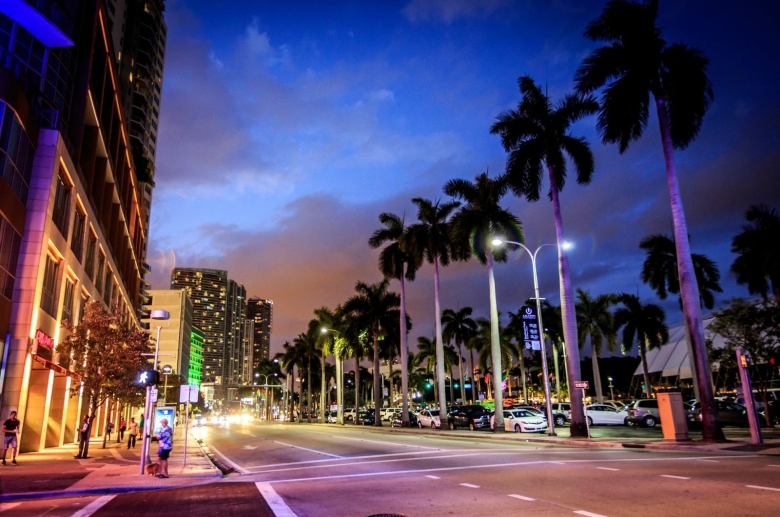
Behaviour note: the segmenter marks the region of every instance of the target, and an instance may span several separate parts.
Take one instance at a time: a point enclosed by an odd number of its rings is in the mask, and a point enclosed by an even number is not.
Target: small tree
[[[765,407],[765,417],[768,425],[772,427],[772,419],[769,406],[767,393],[770,377],[769,359],[780,351],[780,308],[772,299],[760,304],[753,303],[738,298],[732,300],[731,305],[716,312],[714,322],[710,324],[710,330],[724,337],[730,357],[734,357],[734,348],[740,347],[749,352],[753,360],[754,366],[752,370],[753,381]],[[749,396],[753,386],[743,386],[745,397]]]
[[[115,306],[109,313],[99,302],[91,301],[85,307],[85,313],[80,323],[74,327],[70,322],[62,323],[69,333],[58,345],[57,351],[61,356],[70,358],[70,369],[81,378],[81,383],[71,388],[71,395],[76,395],[81,388],[85,397],[89,400],[88,433],[90,433],[98,408],[110,398],[114,398],[135,392],[134,379],[138,372],[148,366],[147,359],[141,355],[153,350],[148,333],[139,329],[128,329],[123,316]],[[88,456],[88,442],[84,454]]]

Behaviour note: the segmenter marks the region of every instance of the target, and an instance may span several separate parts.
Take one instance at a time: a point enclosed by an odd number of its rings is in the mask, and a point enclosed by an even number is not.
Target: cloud
[[[497,11],[505,8],[510,4],[510,0],[412,0],[402,11],[410,22],[441,21],[450,25],[455,19],[479,16],[484,17],[492,14]]]

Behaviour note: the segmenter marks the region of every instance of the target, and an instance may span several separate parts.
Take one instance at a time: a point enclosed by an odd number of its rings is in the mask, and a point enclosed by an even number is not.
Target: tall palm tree
[[[300,376],[300,367],[305,359],[305,355],[303,347],[286,341],[283,345],[283,351],[274,356],[279,362],[291,383],[291,395],[289,400],[288,415],[292,416],[295,405],[295,381],[296,377],[295,372],[297,368]]]
[[[500,339],[499,344],[498,362],[495,358],[492,343],[492,322],[485,318],[476,318],[478,329],[472,341],[477,344],[479,365],[482,370],[492,372],[494,378],[492,385],[497,410],[503,407],[503,400],[495,398],[497,394],[501,392],[501,383],[504,371],[511,369],[513,362],[513,357],[519,357],[522,352],[522,348],[512,341],[509,332],[505,332],[502,326],[498,326]]]
[[[667,44],[657,23],[658,0],[631,1],[627,0],[610,0],[599,17],[588,24],[584,34],[588,39],[606,43],[587,56],[574,77],[579,93],[588,94],[603,88],[597,125],[604,143],[618,143],[620,153],[625,152],[630,142],[639,138],[647,127],[651,95],[658,119],[670,198],[684,318],[692,344],[693,358],[702,409],[703,439],[721,439],[723,435],[717,424],[717,409],[711,382],[711,375],[704,336],[699,293],[688,240],[688,234],[675,163],[674,149],[685,149],[698,134],[704,116],[713,97],[712,87],[707,74],[708,60],[700,50],[682,43]]]
[[[499,236],[522,243],[522,237],[519,218],[499,205],[501,198],[507,193],[508,185],[505,178],[491,179],[486,172],[477,175],[473,183],[466,180],[458,179],[450,180],[444,187],[445,193],[465,202],[452,219],[453,235],[457,244],[458,256],[461,260],[467,260],[473,251],[480,263],[487,265],[489,285],[492,359],[493,357],[493,371],[501,371],[499,350],[500,346],[499,326],[493,266],[495,261],[505,262],[507,258],[507,247],[493,248],[491,243],[493,238]],[[502,411],[496,411],[494,431],[499,432],[505,429]],[[500,386],[495,391],[496,407],[501,409],[503,396]]]
[[[379,340],[383,338],[386,329],[390,328],[400,317],[400,298],[397,294],[387,291],[389,280],[385,278],[383,281],[369,285],[361,281],[357,282],[355,289],[358,294],[349,299],[344,305],[344,311],[349,314],[355,319],[359,327],[367,330],[373,341],[374,390],[375,426],[382,426],[378,413],[381,407],[382,395],[380,383],[379,359],[380,355]]]
[[[640,243],[640,248],[646,251],[646,256],[641,273],[642,281],[650,286],[662,300],[666,299],[668,293],[679,294],[680,288],[676,249],[674,239],[666,235],[656,234],[644,238]],[[694,271],[699,288],[701,305],[711,310],[714,306],[714,292],[723,292],[720,283],[720,273],[716,264],[705,255],[695,253],[691,254]]]
[[[632,349],[635,336],[642,362],[647,398],[652,397],[652,389],[649,376],[646,358],[647,350],[657,348],[667,343],[669,338],[668,329],[665,323],[665,313],[660,307],[654,304],[642,304],[637,295],[623,294],[617,297],[622,306],[614,312],[614,327],[617,331],[622,328],[622,346],[625,351]]]
[[[385,277],[399,280],[400,286],[400,352],[401,374],[402,410],[402,427],[409,427],[408,376],[407,364],[408,352],[408,335],[406,309],[405,280],[414,281],[421,263],[419,255],[413,254],[413,246],[406,244],[409,237],[409,227],[405,226],[403,218],[391,213],[382,213],[378,220],[386,227],[376,230],[369,240],[369,245],[373,248],[377,248],[383,244],[388,243],[379,255],[379,268]]]
[[[334,353],[336,341],[344,330],[343,328],[344,324],[343,317],[341,313],[341,306],[337,306],[334,311],[324,306],[314,311],[317,318],[320,333],[317,338],[316,345],[322,354],[321,369],[320,421],[325,422],[325,412],[327,404],[326,395],[326,358]],[[341,391],[341,379],[337,378],[337,389]],[[336,357],[336,361],[340,360]]]
[[[286,375],[283,372],[278,358],[272,359],[268,358],[264,358],[259,361],[257,369],[257,373],[265,376],[266,380],[266,384],[273,385],[281,384],[281,380],[286,379]],[[266,417],[270,419],[270,410],[273,405],[274,393],[273,389],[266,388],[268,394],[267,397],[269,401],[268,407],[269,411],[269,415]]]
[[[646,251],[646,255],[641,274],[642,281],[654,289],[660,299],[665,300],[669,293],[680,295],[680,286],[676,250],[674,239],[662,234],[656,234],[644,238],[640,243],[640,248]],[[709,309],[714,308],[714,292],[722,292],[719,282],[720,278],[720,273],[716,264],[704,255],[693,253],[691,257],[700,295],[700,304]],[[693,346],[688,327],[684,326],[689,357],[695,357]],[[696,399],[699,399],[700,395],[695,368],[691,368]],[[680,297],[680,304],[684,314],[686,309]]]
[[[589,292],[578,288],[577,293],[578,302],[576,306],[577,314],[578,340],[581,347],[589,340],[591,347],[592,366],[594,381],[594,388],[598,403],[603,404],[603,395],[598,358],[603,351],[603,345],[606,341],[608,351],[614,351],[616,347],[616,334],[613,315],[610,311],[611,306],[618,301],[614,295],[603,294],[593,298]]]
[[[556,384],[556,397],[558,401],[563,400],[561,396],[561,388],[559,368],[559,356],[560,350],[564,350],[564,341],[560,306],[555,306],[544,300],[541,305],[543,319],[545,326],[544,333],[550,341],[552,346]],[[531,300],[528,300],[525,305],[531,304]]]
[[[444,363],[443,359],[444,353],[441,318],[440,285],[439,266],[446,267],[450,262],[454,253],[451,231],[450,216],[459,206],[458,202],[441,203],[421,198],[413,198],[412,202],[418,207],[418,222],[411,226],[409,233],[410,254],[433,265],[434,269],[435,325],[436,352],[437,362],[436,380],[438,387],[439,402],[441,409],[440,416],[442,429],[448,429],[447,420]]]
[[[579,119],[597,111],[599,105],[592,97],[568,94],[555,107],[549,98],[529,76],[523,76],[518,80],[522,98],[516,110],[510,110],[500,114],[497,121],[491,128],[491,132],[500,135],[505,150],[510,153],[506,165],[506,174],[511,187],[516,194],[532,201],[539,200],[544,168],[547,172],[554,215],[558,253],[559,278],[564,337],[567,353],[569,384],[579,379],[580,366],[576,332],[576,316],[567,254],[564,248],[563,227],[559,199],[566,177],[566,155],[576,168],[578,184],[589,184],[594,170],[594,159],[588,143],[581,137],[574,137],[569,132],[570,126]],[[587,431],[582,402],[578,397],[571,397],[571,436],[586,437]]]
[[[343,325],[339,337],[334,344],[334,355],[338,358],[343,360],[349,358],[355,358],[355,367],[354,371],[358,372],[360,368],[360,361],[370,352],[367,340],[367,332],[359,327],[360,322],[344,311],[342,306]],[[352,422],[357,426],[359,423],[360,392],[358,383],[359,379],[355,378],[355,418]],[[346,392],[346,385],[343,387]],[[346,372],[344,374],[346,378]]]
[[[435,339],[419,336],[417,342],[418,352],[415,356],[415,367],[422,367],[426,378],[432,374],[434,377],[433,390],[434,388],[434,400],[439,401],[438,397],[439,389],[438,384],[435,379],[437,368],[437,352]]]
[[[301,365],[305,367],[307,378],[307,394],[306,398],[307,412],[307,422],[311,424],[311,417],[313,409],[312,398],[312,388],[311,377],[312,359],[318,360],[319,351],[316,345],[320,335],[320,326],[318,320],[310,320],[307,331],[298,335],[294,340],[293,345],[301,349],[302,360]]]
[[[459,368],[461,400],[466,400],[462,366],[463,360],[463,347],[471,338],[477,330],[476,322],[471,317],[472,311],[472,307],[464,307],[456,311],[447,308],[442,314],[443,336],[445,341],[449,342],[454,341],[458,350],[459,360],[458,362]],[[473,371],[473,354],[471,367]]]
[[[507,332],[514,338],[518,348],[518,358],[520,363],[519,368],[522,373],[521,381],[524,403],[528,403],[528,396],[524,351],[524,339],[521,310],[519,310],[515,313],[509,311],[510,320],[507,326]]]
[[[776,210],[765,205],[751,205],[746,213],[746,219],[751,224],[744,226],[741,232],[732,239],[732,252],[739,255],[734,261],[731,267],[731,271],[736,274],[738,284],[747,284],[750,294],[759,294],[765,298],[771,292],[776,302],[780,305],[780,216]]]

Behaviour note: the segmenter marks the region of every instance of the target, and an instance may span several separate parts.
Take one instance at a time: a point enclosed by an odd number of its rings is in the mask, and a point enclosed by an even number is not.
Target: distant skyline
[[[317,307],[333,307],[353,295],[356,281],[378,282],[377,252],[366,245],[381,212],[389,211],[416,221],[411,197],[443,198],[443,184],[452,177],[470,179],[487,169],[492,176],[503,173],[506,154],[489,128],[500,111],[517,106],[517,78],[527,74],[545,86],[554,101],[571,90],[573,74],[593,44],[581,36],[585,25],[602,11],[603,1],[417,0],[393,2],[231,2],[229,7],[205,0],[168,0],[165,13],[168,33],[148,259],[153,288],[168,288],[173,266],[224,269],[252,295],[275,300],[271,355],[305,328]],[[780,8],[773,2],[661,1],[659,19],[667,41],[696,45],[710,58],[709,73],[715,96],[697,139],[676,157],[693,252],[708,255],[720,268],[724,292],[716,297],[719,306],[733,296],[750,296],[729,271],[731,238],[741,229],[748,205],[761,202],[780,209],[780,110],[776,90],[780,77],[773,53],[780,43],[776,28]],[[671,234],[671,218],[659,135],[654,113],[644,137],[619,156],[616,146],[602,146],[595,131],[595,116],[582,120],[571,130],[590,141],[597,164],[592,185],[581,186],[570,176],[560,196],[566,238],[575,244],[570,256],[574,286],[593,293],[628,292],[664,306],[670,326],[681,319],[676,298],[661,302],[638,278],[644,254],[638,247],[641,238],[654,233]],[[487,270],[474,260],[441,270],[443,308],[473,307],[476,316],[488,316]],[[530,260],[518,253],[496,268],[499,311],[514,311],[533,293]],[[554,242],[552,207],[546,197],[533,204],[508,195],[504,204],[520,218],[528,247]],[[426,264],[407,290],[409,313],[414,323],[409,342],[433,334],[433,269]],[[541,295],[559,304],[555,249],[539,252]]]

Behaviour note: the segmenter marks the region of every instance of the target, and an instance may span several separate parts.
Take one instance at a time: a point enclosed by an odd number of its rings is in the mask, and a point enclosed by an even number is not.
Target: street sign
[[[136,384],[147,386],[153,386],[159,383],[159,373],[154,370],[141,370],[138,375],[136,379]]]
[[[573,386],[577,389],[588,389],[589,385],[588,381],[575,381]]]
[[[541,350],[541,342],[537,311],[535,306],[522,306],[521,311],[522,319],[523,337],[526,349],[537,350]]]
[[[150,402],[156,402],[158,399],[158,389],[156,388],[151,388],[150,393]]]
[[[189,402],[193,403],[197,403],[198,399],[198,387],[194,385],[180,385],[180,394],[179,403],[185,403]]]

